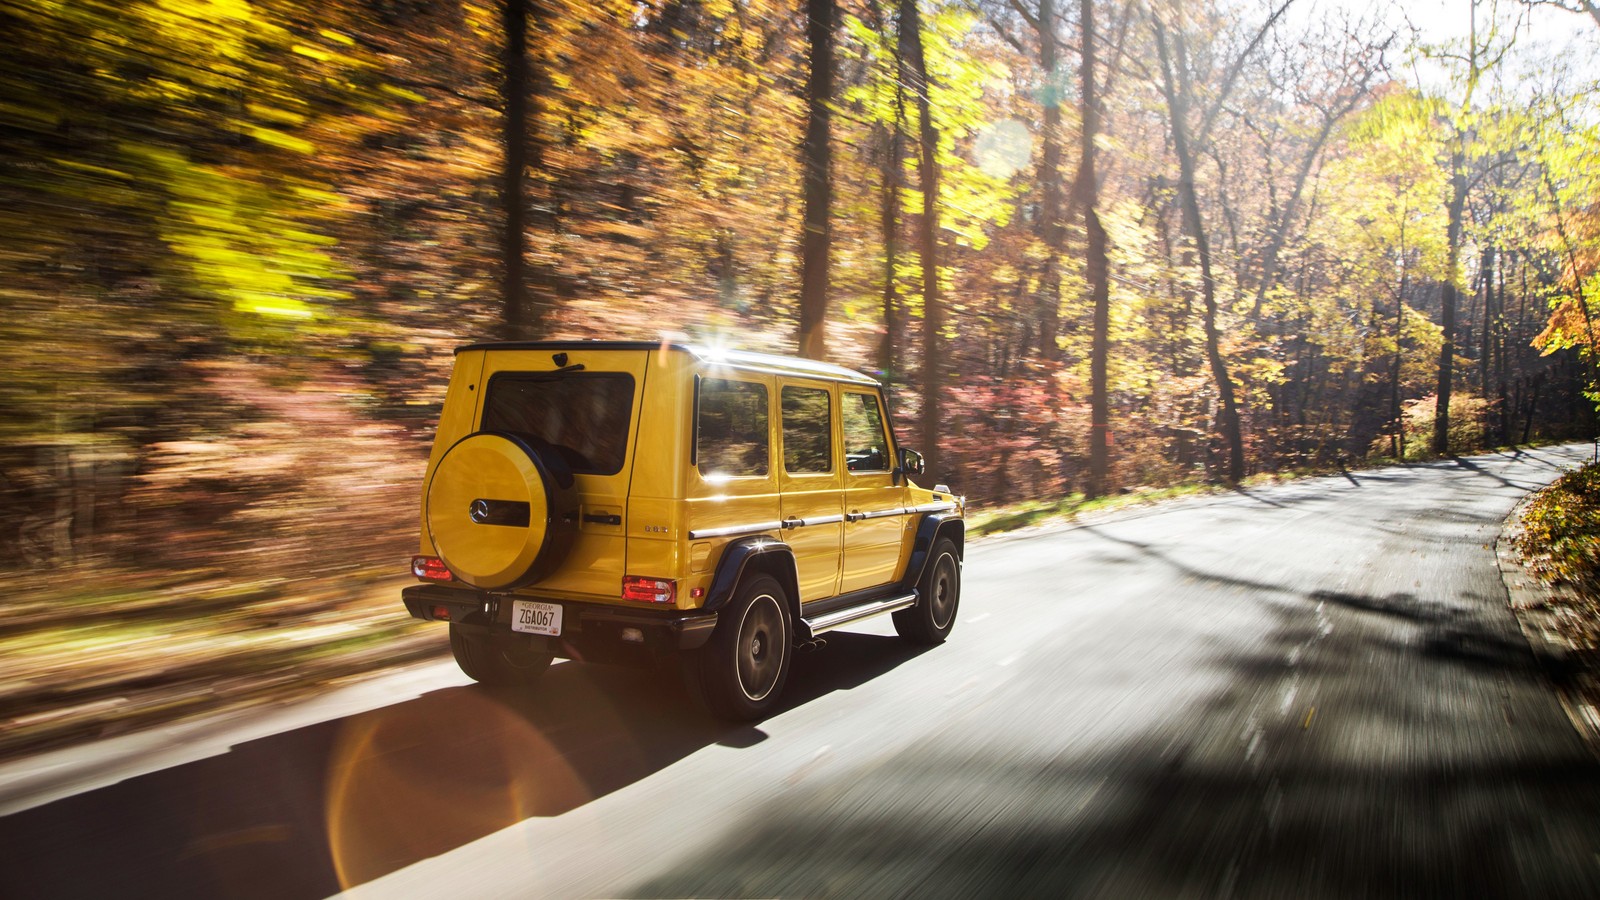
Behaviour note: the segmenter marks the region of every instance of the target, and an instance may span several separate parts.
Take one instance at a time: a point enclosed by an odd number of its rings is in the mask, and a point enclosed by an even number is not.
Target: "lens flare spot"
[[[977,137],[974,150],[976,161],[981,170],[992,177],[1009,178],[1028,165],[1033,150],[1034,140],[1028,129],[1019,121],[1007,119],[993,123],[982,130]]]
[[[451,691],[447,695],[381,710],[351,720],[343,729],[330,756],[326,815],[331,856],[342,888],[360,885],[418,860],[441,854],[535,815],[548,815],[575,808],[592,799],[587,785],[558,750],[521,714],[480,691]]]

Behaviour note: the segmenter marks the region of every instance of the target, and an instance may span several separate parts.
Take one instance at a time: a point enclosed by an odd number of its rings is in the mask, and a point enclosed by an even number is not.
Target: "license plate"
[[[561,632],[563,608],[561,605],[531,601],[519,600],[513,602],[512,619],[512,629],[517,632],[555,636],[559,636]]]

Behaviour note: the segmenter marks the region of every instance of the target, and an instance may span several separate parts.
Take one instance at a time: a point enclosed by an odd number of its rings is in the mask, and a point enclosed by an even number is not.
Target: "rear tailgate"
[[[549,593],[602,602],[620,602],[620,578],[625,562],[628,493],[634,462],[636,424],[639,420],[649,351],[640,349],[582,349],[580,344],[561,349],[497,350],[486,355],[481,383],[484,391],[479,429],[519,434],[557,449],[573,471],[580,504],[577,536],[563,563],[550,575],[528,588],[531,593]]]

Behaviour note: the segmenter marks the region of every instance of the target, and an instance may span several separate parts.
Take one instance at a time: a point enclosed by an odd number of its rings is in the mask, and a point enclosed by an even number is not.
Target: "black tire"
[[[960,588],[960,564],[955,543],[948,538],[938,538],[935,543],[928,563],[918,584],[919,600],[914,606],[894,613],[892,617],[897,632],[904,640],[917,645],[936,645],[944,642],[953,628],[959,608]]]
[[[770,576],[760,575],[743,583],[732,601],[720,612],[717,624],[707,644],[684,658],[684,673],[691,693],[716,717],[732,721],[752,721],[767,715],[776,705],[789,675],[793,651],[793,630],[787,597],[781,585]]]
[[[487,685],[504,686],[524,686],[536,683],[552,662],[553,655],[534,650],[527,639],[517,635],[501,635],[465,632],[457,624],[450,624],[450,641],[453,654],[461,670],[473,680]]]

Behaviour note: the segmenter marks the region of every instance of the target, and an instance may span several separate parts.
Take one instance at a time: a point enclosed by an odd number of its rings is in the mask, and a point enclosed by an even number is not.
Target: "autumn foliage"
[[[184,572],[341,577],[400,565],[416,529],[415,494],[454,345],[507,334],[507,205],[523,213],[522,281],[545,337],[676,339],[783,352],[798,350],[807,84],[812,61],[805,5],[771,0],[528,1],[524,133],[506,134],[505,4],[263,0],[0,2],[9,51],[0,60],[0,329],[8,376],[0,382],[0,548],[27,572]],[[1079,183],[1083,85],[1075,81],[1077,4],[905,3],[839,2],[832,46],[830,204],[825,333],[829,356],[888,381],[902,435],[937,450],[934,478],[989,506],[1095,489],[1109,492],[1420,453],[1444,354],[1468,428],[1452,427],[1452,451],[1572,434],[1591,428],[1600,225],[1592,74],[1554,62],[1530,90],[1490,82],[1461,103],[1464,73],[1446,70],[1444,87],[1405,83],[1401,33],[1377,20],[1304,20],[1241,4],[1095,3],[1095,191]],[[526,151],[522,198],[505,196],[508,141]],[[1467,176],[1463,226],[1452,238],[1446,207],[1455,173]],[[1089,206],[1104,234],[1105,266],[1090,266]],[[1447,336],[1440,293],[1456,284],[1459,318]],[[1089,467],[1099,434],[1108,446],[1103,474]]]
[[[1534,570],[1547,580],[1572,585],[1593,605],[1600,596],[1600,466],[1590,465],[1563,475],[1530,502],[1522,517],[1523,530],[1518,538],[1518,548],[1530,558]]]

